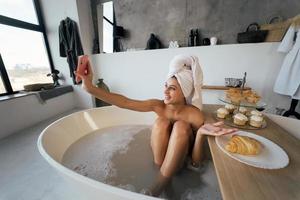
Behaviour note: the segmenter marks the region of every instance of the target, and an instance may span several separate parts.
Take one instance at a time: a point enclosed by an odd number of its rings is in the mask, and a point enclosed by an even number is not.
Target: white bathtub
[[[49,164],[59,171],[64,178],[66,183],[66,187],[71,187],[74,191],[74,199],[105,199],[109,200],[122,199],[122,200],[126,199],[130,200],[137,199],[159,199],[152,197],[132,192],[108,185],[94,180],[79,174],[63,166],[61,163],[63,156],[67,149],[76,141],[82,137],[98,129],[119,125],[138,124],[148,125],[153,124],[155,117],[155,113],[142,113],[118,108],[114,106],[107,106],[109,107],[96,108],[78,112],[60,119],[48,126],[40,135],[38,141],[38,147],[39,151]]]

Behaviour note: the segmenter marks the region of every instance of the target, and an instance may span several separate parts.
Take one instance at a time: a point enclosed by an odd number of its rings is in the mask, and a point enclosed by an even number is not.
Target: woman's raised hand
[[[232,128],[234,129],[221,128],[220,125],[221,127],[224,123],[221,121],[219,122],[211,124],[209,123],[203,125],[198,129],[197,134],[207,135],[212,136],[219,136],[236,132],[239,129]]]
[[[82,79],[83,84],[82,87],[87,90],[92,86],[93,73],[91,65],[89,59],[87,55],[84,55],[80,57],[78,61],[77,71],[75,72],[76,76],[76,82],[79,83]]]

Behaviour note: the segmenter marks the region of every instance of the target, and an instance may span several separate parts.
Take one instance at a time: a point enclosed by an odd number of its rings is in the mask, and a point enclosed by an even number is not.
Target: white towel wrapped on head
[[[171,61],[169,67],[169,72],[167,76],[167,80],[168,79],[174,76],[175,76],[177,80],[181,87],[181,88],[186,100],[186,103],[189,104],[193,105],[202,110],[202,91],[201,93],[203,82],[203,74],[197,57],[195,56],[183,55],[176,55]]]

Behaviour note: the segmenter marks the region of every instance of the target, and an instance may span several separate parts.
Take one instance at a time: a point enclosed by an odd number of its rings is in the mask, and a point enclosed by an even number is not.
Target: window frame
[[[45,45],[49,63],[50,65],[50,70],[52,74],[55,70],[54,66],[53,61],[51,54],[45,27],[39,0],[32,0],[33,2],[36,14],[37,15],[38,25],[27,22],[13,18],[8,17],[6,16],[0,15],[0,24],[2,24],[18,28],[34,31],[42,33],[44,39],[44,43]],[[0,93],[0,96],[3,96],[17,93],[20,91],[14,91],[12,88],[3,60],[1,56],[1,51],[0,54],[0,76],[3,82],[6,92],[7,93]]]

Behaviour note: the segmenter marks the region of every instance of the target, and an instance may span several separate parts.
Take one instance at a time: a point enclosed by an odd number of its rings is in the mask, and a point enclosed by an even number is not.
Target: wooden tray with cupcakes
[[[246,73],[245,73],[242,84],[241,88],[231,88],[225,91],[225,95],[219,98],[219,100],[226,104],[225,106],[220,108],[216,111],[215,116],[217,120],[222,120],[227,125],[243,129],[258,129],[265,128],[267,125],[266,120],[264,120],[264,117],[260,110],[263,110],[266,105],[265,103],[261,101],[261,98],[254,90],[250,89],[245,90],[244,87],[246,80]]]

